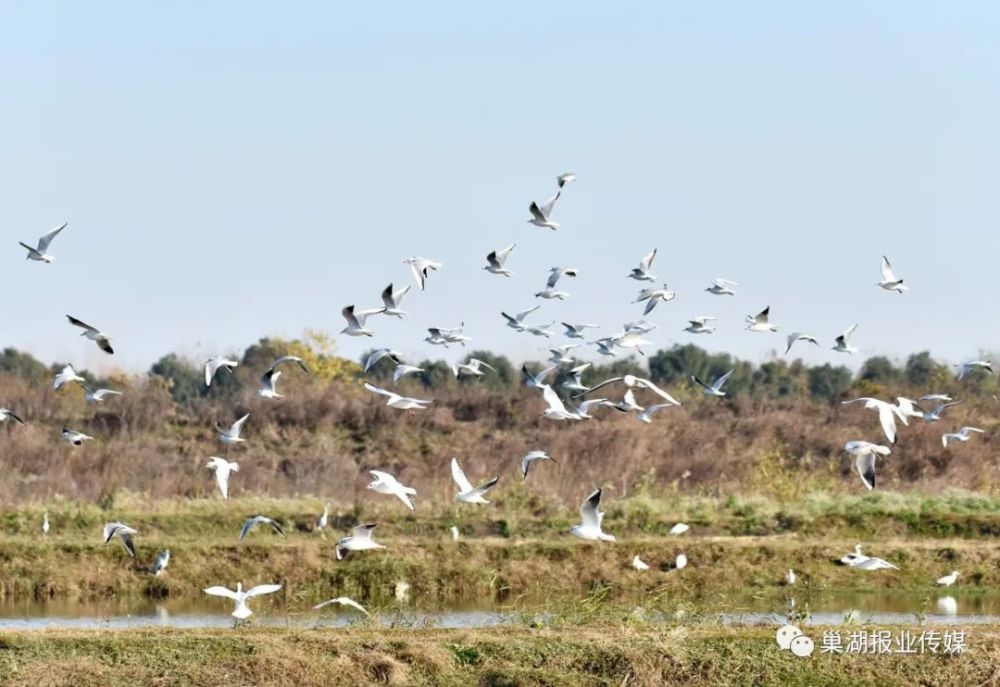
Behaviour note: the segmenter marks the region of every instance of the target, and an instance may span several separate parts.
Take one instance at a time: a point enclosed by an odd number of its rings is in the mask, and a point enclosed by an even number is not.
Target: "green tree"
[[[49,376],[49,371],[47,367],[31,355],[9,347],[0,352],[0,371],[20,378],[33,384],[39,384],[47,380]]]
[[[833,366],[829,364],[811,367],[808,372],[808,380],[809,392],[813,397],[832,402],[839,399],[851,388],[853,379],[851,371],[843,366]]]
[[[162,357],[151,366],[150,374],[167,380],[169,391],[174,402],[188,409],[203,395],[204,387],[203,372],[188,361],[180,359],[176,354],[172,353]]]

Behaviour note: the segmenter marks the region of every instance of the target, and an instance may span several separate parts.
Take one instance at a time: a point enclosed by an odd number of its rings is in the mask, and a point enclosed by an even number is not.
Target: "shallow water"
[[[946,594],[934,589],[925,593],[871,592],[830,592],[810,595],[803,590],[783,590],[747,595],[719,596],[717,600],[697,606],[685,603],[662,602],[642,613],[650,622],[691,621],[727,624],[781,624],[789,620],[789,597],[795,600],[794,611],[808,616],[793,618],[799,624],[840,625],[848,619],[856,623],[896,625],[1000,623],[1000,593],[964,592],[958,588]],[[200,628],[233,626],[232,605],[227,599],[208,599],[124,602],[82,603],[62,600],[0,603],[0,630],[32,630],[52,628],[114,629],[148,627]],[[522,623],[527,616],[545,619],[546,607],[525,603],[517,607],[483,601],[438,608],[397,607],[377,613],[377,621],[387,627],[420,628],[424,627],[467,628]],[[341,627],[367,619],[361,612],[331,606],[315,612],[304,602],[287,606],[280,597],[252,599],[253,624],[296,627]],[[634,600],[637,609],[644,608],[643,599]]]

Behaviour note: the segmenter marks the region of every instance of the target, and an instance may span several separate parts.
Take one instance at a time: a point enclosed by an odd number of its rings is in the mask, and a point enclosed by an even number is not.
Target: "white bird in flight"
[[[393,376],[393,382],[398,382],[404,375],[426,372],[424,368],[403,363],[398,363],[394,369]]]
[[[398,308],[403,297],[410,290],[411,286],[409,285],[397,290],[393,290],[393,284],[390,282],[380,295],[383,302],[383,307],[380,312],[383,314],[396,317],[401,319],[406,313]]]
[[[560,189],[562,189],[566,185],[577,180],[577,176],[575,173],[567,172],[569,173],[564,173],[557,177],[557,182]]]
[[[558,367],[553,365],[542,370],[536,374],[531,373],[526,364],[522,364],[522,375],[525,381],[527,387],[541,390],[545,385],[545,378]]]
[[[990,361],[982,360],[970,360],[954,366],[959,369],[957,377],[958,381],[962,381],[974,371],[978,370],[982,370],[990,374],[994,372]]]
[[[858,349],[850,345],[850,338],[858,326],[856,323],[851,326],[835,339],[835,345],[832,350],[843,353],[852,354],[858,351]]]
[[[231,472],[239,472],[239,467],[238,463],[228,461],[223,458],[212,456],[208,460],[205,468],[213,470],[216,482],[223,497],[228,501],[229,495],[229,480]]]
[[[371,368],[384,358],[388,358],[397,365],[402,363],[402,353],[388,348],[380,348],[371,352],[366,359],[363,368],[363,374],[367,374]]]
[[[441,267],[442,263],[416,256],[405,259],[403,262],[409,265],[417,284],[421,291],[425,290],[425,286],[430,271],[435,271]]]
[[[488,264],[483,269],[493,274],[502,275],[506,277],[511,276],[512,272],[506,268],[506,264],[507,260],[517,244],[515,242],[500,250],[491,251],[486,258]]]
[[[95,389],[85,384],[82,384],[85,394],[85,401],[88,403],[97,403],[102,401],[109,396],[121,395],[122,392],[110,389],[100,388]]]
[[[747,330],[757,332],[777,332],[778,328],[770,323],[769,318],[769,314],[770,306],[768,306],[755,316],[746,316],[745,320],[748,324]]]
[[[648,406],[643,409],[638,413],[637,418],[640,421],[646,424],[652,424],[652,415],[661,410],[667,408],[673,407],[676,405],[672,403],[662,403]]]
[[[54,377],[53,384],[53,389],[57,390],[67,383],[76,382],[84,385],[86,382],[85,378],[77,374],[72,365],[67,365]]]
[[[875,466],[877,456],[888,456],[891,452],[889,447],[862,440],[857,440],[846,443],[844,449],[847,453],[855,457],[855,467],[865,487],[870,490],[874,489],[876,481]]]
[[[210,386],[218,370],[225,369],[231,373],[233,372],[233,369],[239,365],[238,361],[219,356],[210,358],[205,362],[204,367],[205,382],[206,386]]]
[[[533,450],[522,457],[520,464],[523,478],[525,480],[532,465],[536,461],[550,461],[556,464],[556,462],[547,452],[540,450]]]
[[[525,331],[524,319],[530,314],[538,310],[542,306],[536,305],[532,307],[516,313],[512,316],[501,310],[501,314],[507,321],[507,326],[521,332]]]
[[[560,421],[577,421],[582,419],[580,415],[567,409],[563,402],[553,388],[546,384],[541,384],[538,388],[542,391],[543,399],[547,405],[546,409],[542,413],[543,416],[549,419]]]
[[[241,436],[243,427],[251,413],[247,413],[238,419],[228,428],[224,428],[217,422],[215,426],[218,433],[218,437],[220,442],[227,445],[246,442]]]
[[[85,330],[80,334],[93,342],[103,351],[108,354],[113,354],[114,351],[111,345],[111,336],[88,324],[72,316],[67,315],[68,322],[73,325]]]
[[[472,341],[471,337],[464,335],[462,326],[455,328],[450,328],[432,327],[427,329],[431,336],[424,339],[431,343],[448,346],[451,343],[457,343],[464,346],[466,341]]]
[[[886,437],[890,443],[895,443],[897,434],[895,418],[899,418],[904,424],[908,424],[908,421],[897,406],[891,403],[877,399],[868,397],[859,398],[840,402],[844,405],[860,402],[864,402],[864,408],[877,411],[879,418],[880,424]]]
[[[278,393],[276,387],[278,379],[283,372],[272,367],[265,372],[262,376],[260,386],[256,391],[256,395],[262,398],[269,399],[281,399],[285,397]]]
[[[467,362],[461,363],[454,363],[452,366],[452,371],[456,379],[465,376],[482,376],[486,373],[482,370],[483,367],[496,373],[496,368],[481,360],[476,358],[469,358]]]
[[[579,271],[575,268],[551,267],[546,283],[546,289],[535,293],[535,297],[547,299],[553,299],[564,300],[569,297],[569,293],[564,291],[559,291],[555,289],[558,282],[562,276],[576,277]]]
[[[557,365],[571,365],[576,361],[573,357],[569,355],[570,351],[581,346],[583,344],[567,344],[549,349],[550,353],[552,354],[547,360],[547,361]]]
[[[882,288],[889,291],[894,291],[900,294],[909,290],[908,286],[904,285],[902,279],[897,278],[887,257],[883,255],[881,259],[881,272],[882,278],[878,285]]]
[[[734,370],[731,370],[716,378],[711,385],[707,384],[701,380],[695,375],[691,375],[691,380],[703,388],[704,392],[708,395],[718,397],[722,397],[726,396],[726,392],[722,391],[722,387],[731,375],[733,374]]]
[[[47,263],[51,263],[56,257],[48,253],[49,246],[52,241],[69,223],[63,223],[63,224],[51,230],[39,238],[36,249],[22,242],[18,244],[27,250],[26,260],[32,260]]]
[[[571,526],[570,533],[574,536],[586,540],[612,542],[616,541],[614,536],[603,532],[602,525],[604,514],[599,511],[602,489],[596,489],[584,501],[580,509],[581,523]]]
[[[595,386],[591,387],[587,393],[589,393],[613,383],[622,382],[629,390],[640,389],[646,389],[652,391],[669,403],[678,406],[683,405],[672,396],[647,379],[640,378],[630,374],[623,375],[625,376],[611,378],[603,381]]]
[[[717,318],[713,316],[698,316],[689,320],[689,325],[682,330],[694,334],[709,334],[715,332],[716,328],[708,323],[717,320]]]
[[[374,332],[365,326],[367,318],[371,315],[384,312],[384,308],[367,309],[360,311],[356,311],[353,304],[344,307],[341,312],[347,323],[347,327],[343,328],[340,333],[356,337],[363,336],[374,337]]]
[[[371,614],[361,605],[349,597],[341,596],[320,603],[312,607],[314,610],[318,610],[330,605],[337,605],[349,607],[364,613],[367,617]]]
[[[641,337],[643,333],[633,330],[612,337],[608,340],[614,345],[623,348],[633,348],[641,355],[646,355],[642,348],[644,346],[649,346],[653,343]]]
[[[13,420],[22,426],[26,424],[19,416],[9,409],[5,408],[0,408],[0,423],[4,422],[9,418]]]
[[[373,534],[376,524],[363,524],[354,528],[349,536],[340,539],[335,548],[335,553],[337,560],[342,560],[347,552],[383,549],[387,547],[374,541]]]
[[[284,536],[284,531],[279,522],[274,519],[267,516],[260,515],[256,515],[246,519],[241,528],[239,539],[244,540],[248,533],[256,526],[265,524],[270,525],[273,531],[280,536]]]
[[[640,281],[646,281],[653,282],[657,280],[657,276],[651,273],[651,265],[657,253],[657,249],[654,250],[642,258],[637,268],[633,268],[631,272],[627,277]]]
[[[62,428],[60,435],[63,440],[74,446],[81,446],[86,441],[94,440],[94,437],[85,434],[77,431],[66,428]]]
[[[525,327],[524,331],[532,335],[546,338],[550,338],[554,335],[550,328],[556,323],[554,321],[547,324]]]
[[[365,487],[380,494],[397,496],[411,511],[415,509],[410,499],[410,496],[415,496],[417,492],[413,488],[404,486],[392,475],[386,472],[375,470],[369,470],[370,474],[376,479]]]
[[[203,589],[206,594],[228,598],[235,601],[235,608],[231,615],[235,618],[240,620],[248,618],[252,613],[247,604],[247,599],[257,596],[274,593],[281,589],[283,585],[275,584],[267,584],[257,585],[243,592],[242,584],[238,582],[234,591],[222,586],[214,586]]]
[[[495,477],[477,487],[473,487],[462,470],[456,458],[453,457],[451,464],[451,471],[452,477],[459,490],[455,497],[456,500],[466,503],[485,505],[489,503],[483,497],[489,490],[495,487],[500,478]]]
[[[572,368],[569,372],[570,379],[562,382],[561,387],[569,391],[584,392],[589,391],[589,387],[582,383],[582,375],[591,365],[591,363],[584,363]]]
[[[403,410],[424,410],[434,401],[430,400],[425,400],[402,396],[393,392],[377,387],[369,383],[365,382],[363,387],[372,392],[387,397],[386,405],[393,408]]]
[[[599,328],[601,325],[593,324],[588,324],[584,323],[580,324],[576,324],[561,322],[565,329],[564,335],[568,338],[581,339],[585,338],[585,329],[590,328]]]
[[[964,426],[954,433],[946,433],[942,435],[942,443],[944,447],[947,447],[950,440],[966,442],[970,439],[972,433],[985,433],[984,429],[968,426]]]
[[[738,286],[738,283],[727,279],[716,278],[711,286],[704,290],[714,295],[736,295],[736,292],[732,290],[732,287]]]
[[[118,522],[112,522],[104,525],[103,532],[103,541],[106,545],[113,537],[118,536],[129,555],[134,559],[136,556],[136,551],[132,536],[138,532],[124,523]]]
[[[561,195],[561,188],[555,195],[548,199],[539,206],[534,200],[529,204],[529,212],[532,217],[527,221],[530,223],[541,228],[548,228],[554,231],[558,229],[560,225],[552,221],[551,218],[554,207]]]
[[[787,355],[790,351],[792,347],[796,342],[801,341],[808,342],[818,346],[820,344],[814,336],[804,333],[797,332],[790,334],[787,338],[785,355]]]
[[[633,303],[638,303],[644,301],[648,301],[643,312],[644,316],[649,314],[656,306],[660,302],[668,302],[674,299],[676,295],[674,291],[668,289],[667,284],[663,284],[663,288],[654,288],[642,289]]]
[[[939,421],[942,417],[945,411],[949,408],[964,403],[961,401],[956,401],[954,402],[950,402],[942,403],[933,408],[934,409],[924,411],[923,416],[924,421],[927,422]]]
[[[849,565],[855,568],[867,571],[870,571],[882,569],[893,569],[898,570],[898,567],[880,558],[867,556]]]

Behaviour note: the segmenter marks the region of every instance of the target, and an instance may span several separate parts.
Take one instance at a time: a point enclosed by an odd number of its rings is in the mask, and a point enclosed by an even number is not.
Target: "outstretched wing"
[[[69,223],[63,223],[63,224],[53,229],[41,237],[38,242],[38,252],[42,253],[46,252],[51,242]]]
[[[895,275],[890,263],[884,254],[881,259],[881,272],[884,282],[895,282],[899,281]]]
[[[451,471],[453,479],[459,488],[461,492],[469,492],[474,489],[462,470],[456,458],[453,457],[451,464]]]
[[[364,387],[368,390],[374,393],[382,395],[388,397],[392,397],[396,395],[391,392],[386,390],[375,386],[365,381]]]
[[[219,586],[212,586],[203,590],[206,594],[234,599],[234,600],[238,598],[236,592],[233,591],[225,587]]]
[[[655,257],[657,253],[657,249],[655,249],[647,255],[640,261],[639,265],[640,269],[644,272],[648,272]]]
[[[88,333],[97,334],[99,333],[99,330],[92,326],[72,316],[67,315],[67,319],[71,324],[85,329]]]
[[[599,528],[601,524],[601,518],[599,512],[599,508],[602,489],[597,489],[587,497],[581,506],[580,511],[583,526],[595,528]]]
[[[680,406],[683,405],[668,393],[661,389],[649,380],[638,378],[636,378],[636,384],[641,387],[651,390],[665,400],[672,404]]]
[[[553,388],[548,385],[542,385],[542,391],[543,397],[550,409],[562,412],[567,412],[565,406]]]
[[[261,584],[253,587],[245,592],[245,597],[250,597],[273,593],[279,591],[282,587],[282,585],[274,584]]]

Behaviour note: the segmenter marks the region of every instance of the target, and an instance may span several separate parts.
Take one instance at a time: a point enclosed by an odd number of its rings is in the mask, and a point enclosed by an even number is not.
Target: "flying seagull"
[[[640,389],[647,389],[654,392],[669,403],[680,406],[682,404],[669,394],[647,379],[640,378],[629,374],[619,377],[610,378],[589,389],[588,393],[613,383],[622,382],[629,390]]]
[[[82,384],[86,384],[86,379],[76,373],[72,365],[67,365],[54,377],[53,384],[53,389],[57,390],[64,385],[71,382],[76,382]]]
[[[384,545],[379,544],[372,539],[373,531],[376,526],[375,524],[366,524],[355,527],[350,535],[339,540],[335,548],[335,552],[337,560],[342,560],[346,552],[380,549],[385,549]]]
[[[260,385],[256,392],[257,396],[267,399],[280,399],[285,397],[278,393],[276,387],[277,382],[282,372],[272,367],[263,374]]]
[[[434,401],[430,400],[423,400],[409,397],[405,397],[390,391],[375,386],[369,383],[365,382],[363,387],[372,392],[387,397],[386,405],[390,407],[402,410],[424,410]]]
[[[523,479],[527,479],[526,478],[533,462],[540,460],[547,460],[556,463],[556,462],[547,452],[539,450],[533,450],[521,458],[521,468]]]
[[[112,522],[104,525],[103,532],[103,541],[106,545],[113,537],[118,536],[127,551],[132,558],[136,558],[136,551],[132,536],[138,532],[136,530],[120,522]]]
[[[889,291],[894,291],[901,294],[909,290],[908,286],[904,285],[902,279],[897,278],[893,270],[889,261],[886,256],[882,256],[881,261],[881,272],[882,278],[878,285],[882,288]]]
[[[797,332],[789,335],[787,339],[785,355],[787,355],[790,351],[792,347],[796,342],[801,341],[812,343],[817,346],[820,344],[814,336],[804,333]]]
[[[657,249],[654,250],[641,259],[637,268],[633,268],[628,277],[640,281],[646,281],[653,282],[658,278],[650,272],[652,263],[657,253]]]
[[[224,428],[217,422],[215,426],[218,433],[218,437],[221,443],[229,445],[229,444],[242,443],[246,441],[241,436],[242,429],[250,414],[246,413],[232,424],[229,428]]]
[[[286,355],[278,358],[273,362],[270,369],[276,369],[281,365],[291,363],[295,363],[306,375],[310,375],[309,370],[301,357],[292,355]]]
[[[235,601],[235,609],[231,615],[237,619],[245,619],[252,615],[252,611],[248,607],[246,602],[250,598],[257,596],[273,593],[279,591],[283,585],[275,584],[264,584],[255,586],[244,592],[241,583],[237,583],[235,592],[223,586],[214,586],[204,589],[204,593],[215,596],[225,597]]]
[[[367,616],[371,614],[361,605],[348,597],[341,596],[320,603],[312,607],[314,610],[318,610],[330,605],[337,605],[350,607],[363,613]]]
[[[574,421],[583,419],[577,413],[567,410],[563,402],[555,391],[551,386],[542,383],[538,388],[542,391],[543,399],[546,403],[547,407],[542,413],[543,416],[549,419],[560,421]]]
[[[588,328],[599,328],[601,325],[593,324],[588,324],[584,323],[580,324],[574,324],[564,322],[560,323],[565,327],[566,330],[563,335],[569,338],[584,339],[584,330]]]
[[[89,403],[93,403],[102,402],[107,396],[121,395],[122,392],[114,390],[102,388],[95,389],[85,384],[82,384],[85,394],[85,401]]]
[[[651,424],[653,414],[665,408],[673,407],[677,404],[671,403],[662,403],[648,406],[638,412],[637,419],[646,424]]]
[[[81,446],[86,441],[94,440],[94,437],[66,428],[62,428],[60,435],[62,439],[74,446]]]
[[[745,320],[748,324],[747,330],[757,332],[777,332],[779,328],[769,323],[769,306],[755,316],[746,316]]]
[[[424,339],[429,343],[446,346],[451,343],[458,343],[464,347],[466,341],[471,341],[473,338],[464,335],[462,326],[455,328],[451,328],[431,327],[427,330],[430,336]]]
[[[37,248],[34,248],[20,241],[19,244],[28,251],[26,259],[47,263],[50,263],[56,258],[47,252],[51,242],[69,223],[64,223],[38,238]]]
[[[840,402],[844,405],[846,405],[864,401],[864,408],[877,411],[879,418],[880,424],[886,437],[890,443],[895,443],[897,434],[896,425],[895,421],[897,417],[905,424],[909,424],[906,416],[902,414],[899,408],[895,405],[878,399],[866,397]]]
[[[529,207],[529,212],[532,217],[527,221],[541,228],[548,228],[554,231],[558,229],[560,225],[550,220],[555,205],[561,195],[561,190],[539,206],[536,202],[532,201]]]
[[[656,306],[658,302],[668,302],[674,299],[676,295],[674,291],[668,289],[667,284],[663,284],[663,288],[652,288],[642,289],[633,303],[638,303],[643,301],[647,301],[645,308],[643,312],[643,316],[648,315]]]
[[[507,321],[507,326],[512,328],[519,332],[523,332],[525,329],[524,320],[527,316],[540,308],[540,304],[516,313],[512,316],[501,310],[501,314]]]
[[[573,536],[587,540],[596,540],[608,542],[616,541],[613,535],[607,534],[602,531],[602,523],[604,515],[599,509],[602,490],[598,488],[586,498],[580,509],[581,523],[571,527],[570,532]]]
[[[239,365],[238,361],[219,356],[208,358],[204,365],[205,385],[210,387],[218,370],[225,369],[231,373],[233,372],[233,369]]]
[[[9,418],[21,425],[25,425],[24,421],[12,411],[6,408],[0,408],[0,423],[4,422]]]
[[[275,520],[269,517],[261,515],[256,515],[247,519],[243,524],[238,538],[242,541],[253,528],[257,525],[267,524],[271,526],[272,530],[279,535],[284,536],[284,532],[280,524]]]
[[[639,354],[644,356],[645,354],[641,347],[652,345],[652,342],[642,338],[642,334],[638,331],[628,331],[610,338],[610,342],[615,346],[623,348],[634,348]]]
[[[718,278],[713,281],[713,284],[704,290],[714,295],[735,295],[735,291],[733,291],[731,287],[738,286],[738,283],[727,279]]]
[[[546,338],[552,338],[553,333],[549,328],[553,326],[556,323],[554,321],[543,325],[538,325],[524,328],[524,331],[533,335]]]
[[[453,363],[452,370],[455,377],[457,379],[463,376],[482,376],[486,373],[480,368],[485,368],[496,373],[496,369],[484,361],[476,358],[470,358],[466,363]]]
[[[229,478],[231,473],[240,471],[238,463],[225,460],[225,459],[213,456],[209,458],[206,468],[214,471],[216,481],[224,499],[228,500],[229,496]]]
[[[410,487],[403,486],[392,474],[377,470],[369,470],[370,474],[376,479],[365,488],[381,494],[396,496],[412,511],[414,507],[409,497],[417,494],[416,490]]]
[[[483,269],[493,274],[502,275],[506,277],[511,276],[512,272],[506,268],[506,262],[510,254],[517,245],[516,242],[500,250],[491,251],[486,257],[488,264]]]
[[[982,360],[970,360],[954,366],[959,369],[957,377],[958,381],[962,381],[972,372],[976,370],[982,370],[990,374],[994,373],[990,361]]]
[[[857,327],[857,324],[854,324],[835,339],[835,345],[832,349],[833,351],[850,354],[856,353],[858,349],[850,345],[850,338]]]
[[[499,478],[497,477],[491,479],[477,487],[473,487],[462,470],[456,458],[453,458],[451,462],[451,472],[453,479],[459,490],[454,499],[466,503],[485,505],[489,503],[482,497],[498,483]]]
[[[712,316],[698,316],[689,320],[689,326],[683,329],[685,331],[694,334],[708,334],[712,333],[717,329],[713,326],[709,325],[709,323],[718,319]]]
[[[393,382],[397,382],[405,375],[425,372],[424,368],[419,367],[403,363],[398,363],[394,369],[393,376]]]
[[[426,282],[430,271],[435,271],[441,267],[442,263],[416,256],[405,259],[403,262],[409,264],[415,280],[421,291],[425,290]]]
[[[568,354],[570,351],[581,346],[583,344],[565,344],[549,350],[552,355],[547,360],[550,362],[557,365],[571,365],[576,362],[574,358]]]
[[[691,375],[691,380],[703,388],[706,394],[711,396],[720,397],[726,396],[726,392],[722,391],[722,387],[731,375],[733,374],[734,370],[730,371],[716,378],[711,385],[707,384],[701,380],[695,375]]]
[[[985,433],[983,429],[969,426],[962,426],[957,433],[946,433],[942,435],[942,445],[947,448],[949,440],[954,440],[962,442],[966,442],[970,439],[971,433]]]
[[[930,410],[924,411],[923,416],[924,421],[927,422],[939,421],[942,417],[945,411],[949,408],[964,403],[961,401],[957,401],[951,402],[942,403]]]
[[[844,447],[845,451],[855,457],[855,465],[858,473],[865,487],[870,490],[874,489],[876,481],[875,466],[877,456],[888,456],[891,452],[889,447],[865,441],[858,440],[848,442]]]
[[[398,365],[402,362],[402,354],[389,348],[380,348],[371,352],[366,359],[363,366],[363,374],[367,374],[371,368],[381,360],[387,357],[393,362]]]
[[[582,383],[582,375],[591,365],[591,363],[584,363],[574,367],[569,372],[571,379],[562,382],[561,387],[569,391],[584,392],[589,391],[589,387]]]
[[[366,336],[370,337],[374,336],[374,332],[364,326],[368,316],[384,312],[385,308],[368,309],[356,312],[353,304],[344,307],[341,312],[347,323],[347,327],[343,328],[340,333],[355,337],[362,336]]]
[[[546,377],[558,367],[554,365],[540,371],[539,373],[535,374],[528,369],[527,364],[522,364],[522,375],[525,381],[526,386],[535,389],[541,389],[546,386],[545,381]]]
[[[575,173],[567,172],[569,173],[564,173],[557,177],[557,182],[560,189],[562,189],[566,185],[577,180],[577,176]]]
[[[578,275],[578,268],[565,268],[556,266],[551,268],[547,280],[545,289],[535,293],[535,297],[547,299],[553,299],[564,300],[569,297],[569,293],[554,289],[562,276],[575,277]]]
[[[67,315],[68,322],[73,325],[84,329],[81,335],[95,342],[100,349],[109,354],[113,354],[114,351],[111,345],[111,336],[84,322],[72,316]]]
[[[387,287],[382,291],[381,296],[384,306],[381,310],[381,314],[402,318],[406,313],[399,309],[400,302],[405,294],[410,290],[411,286],[408,285],[401,289],[397,290],[393,290],[393,284],[389,283]]]

